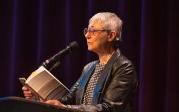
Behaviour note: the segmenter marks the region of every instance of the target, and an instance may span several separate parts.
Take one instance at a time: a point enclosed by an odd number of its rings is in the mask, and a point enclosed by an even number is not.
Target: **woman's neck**
[[[98,54],[100,63],[102,64],[106,64],[111,57],[115,51],[114,49],[110,49],[112,50],[108,50],[104,52],[102,52]]]

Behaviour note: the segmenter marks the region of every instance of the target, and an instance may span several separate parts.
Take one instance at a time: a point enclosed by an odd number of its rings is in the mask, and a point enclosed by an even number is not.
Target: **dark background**
[[[62,81],[66,85],[70,87],[73,85],[80,75],[84,65],[97,58],[93,53],[87,51],[86,41],[83,35],[83,29],[87,27],[89,18],[96,13],[106,11],[114,12],[120,16],[124,23],[122,36],[123,40],[120,44],[120,48],[123,54],[127,56],[132,61],[136,68],[138,74],[139,84],[139,89],[136,96],[135,102],[136,108],[138,112],[179,112],[179,88],[177,85],[179,81],[179,70],[177,70],[179,61],[179,14],[179,5],[178,0],[0,0],[0,77],[0,97],[11,96],[22,96],[21,85],[18,80],[19,77],[28,77],[30,73],[36,69],[47,59],[52,56],[71,42],[76,40],[79,44],[81,49],[77,52],[66,56],[61,60],[61,65],[56,69],[52,73]]]

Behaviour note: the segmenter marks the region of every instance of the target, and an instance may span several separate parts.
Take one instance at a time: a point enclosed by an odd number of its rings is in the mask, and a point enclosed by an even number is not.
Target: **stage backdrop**
[[[177,63],[179,63],[179,34],[179,19],[178,12],[179,8],[178,0],[0,0],[0,70],[1,79],[0,82],[0,97],[9,96],[22,96],[21,85],[18,80],[19,77],[28,77],[28,75],[39,67],[42,63],[44,61],[56,53],[64,48],[72,41],[77,41],[80,46],[80,50],[75,53],[70,54],[61,59],[61,63],[59,67],[53,71],[53,74],[60,79],[63,83],[69,87],[73,85],[80,75],[84,65],[93,60],[97,59],[93,53],[87,51],[86,41],[83,34],[83,30],[88,24],[88,19],[94,14],[98,12],[108,11],[116,13],[120,16],[124,23],[122,36],[123,40],[120,44],[120,48],[123,54],[127,56],[134,64],[137,71],[139,82],[139,87],[135,101],[137,112],[179,112],[179,96],[177,84],[179,77],[179,73],[177,69]]]

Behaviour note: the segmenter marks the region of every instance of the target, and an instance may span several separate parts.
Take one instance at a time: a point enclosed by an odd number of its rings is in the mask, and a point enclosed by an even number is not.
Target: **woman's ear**
[[[108,36],[108,41],[111,42],[115,40],[117,33],[113,31],[111,31]]]

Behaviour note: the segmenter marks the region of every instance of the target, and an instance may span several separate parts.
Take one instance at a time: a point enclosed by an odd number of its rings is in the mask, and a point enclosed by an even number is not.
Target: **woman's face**
[[[108,38],[109,34],[107,30],[105,28],[104,30],[104,25],[101,21],[97,20],[95,21],[90,22],[90,25],[89,23],[88,28],[85,35],[87,42],[88,50],[91,51],[96,52],[94,53],[99,53],[104,51],[108,42]]]

